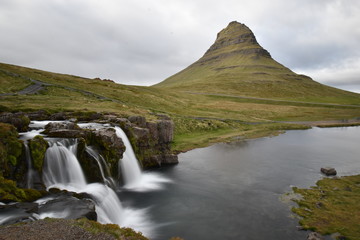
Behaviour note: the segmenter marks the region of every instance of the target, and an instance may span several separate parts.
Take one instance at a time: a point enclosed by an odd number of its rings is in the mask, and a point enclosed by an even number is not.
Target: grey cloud
[[[272,1],[258,0],[226,0],[222,1],[206,0],[193,1],[187,0],[176,0],[172,1],[160,0],[151,1],[139,0],[130,1],[106,0],[102,1],[92,0],[55,1],[39,0],[29,1],[25,0],[0,0],[0,31],[8,33],[0,38],[0,61],[88,77],[110,78],[122,83],[129,84],[148,85],[156,83],[184,68],[202,56],[215,39],[217,33],[231,21],[237,20],[246,24],[253,30],[261,45],[269,51],[275,59],[286,66],[317,77],[326,83],[337,84],[340,80],[357,84],[359,83],[352,70],[354,66],[346,65],[347,60],[360,58],[358,44],[360,37],[357,18],[360,14],[360,2],[355,0],[341,0],[295,1],[277,0]],[[331,80],[329,75],[320,74],[323,70],[345,65],[348,73],[346,76],[339,71],[332,71]]]

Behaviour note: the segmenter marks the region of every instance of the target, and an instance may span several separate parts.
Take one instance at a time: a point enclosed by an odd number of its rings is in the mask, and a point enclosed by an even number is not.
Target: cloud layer
[[[109,78],[121,83],[137,85],[150,85],[159,82],[187,66],[202,56],[214,41],[217,33],[231,21],[235,20],[244,23],[253,30],[260,44],[271,53],[276,60],[297,72],[309,75],[318,81],[335,86],[347,86],[347,89],[360,89],[360,49],[358,45],[360,38],[359,18],[360,14],[360,0],[295,0],[291,1],[281,0],[225,0],[221,1],[207,0],[192,1],[188,0],[156,0],[152,1],[138,0],[127,1],[123,0],[51,0],[0,0],[0,30],[2,34],[0,41],[0,61],[52,71],[91,77]]]

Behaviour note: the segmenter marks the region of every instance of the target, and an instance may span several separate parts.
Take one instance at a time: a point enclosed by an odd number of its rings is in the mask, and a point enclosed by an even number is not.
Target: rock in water
[[[327,176],[335,176],[337,174],[337,170],[336,172],[335,168],[327,167],[323,168],[321,168],[321,172]]]
[[[316,232],[313,232],[309,233],[309,234],[307,238],[307,240],[324,240],[323,236]]]

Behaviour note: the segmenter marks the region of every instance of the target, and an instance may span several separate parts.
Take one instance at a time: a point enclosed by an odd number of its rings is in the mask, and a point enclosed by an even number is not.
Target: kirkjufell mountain
[[[322,100],[336,97],[354,97],[358,98],[359,95],[323,85],[313,80],[307,76],[294,73],[293,71],[274,60],[269,52],[259,45],[253,32],[245,25],[235,21],[230,23],[227,27],[219,32],[215,42],[200,59],[181,71],[154,86],[158,88],[192,92],[207,93],[228,94],[255,97],[277,98],[310,99],[324,98]]]

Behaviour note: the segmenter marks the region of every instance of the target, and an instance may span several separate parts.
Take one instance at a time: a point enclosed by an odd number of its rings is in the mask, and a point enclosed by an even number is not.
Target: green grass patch
[[[126,240],[145,240],[149,239],[145,237],[139,232],[135,232],[133,229],[129,228],[121,228],[116,224],[100,224],[100,223],[83,218],[83,219],[76,220],[75,225],[79,226],[88,231],[95,234],[101,233],[105,233],[109,234],[113,236],[117,239]]]
[[[308,189],[293,188],[294,192],[302,195],[304,197],[300,200],[296,200],[298,207],[294,207],[292,211],[301,217],[300,224],[306,229],[316,231],[324,235],[335,233],[339,233],[347,239],[360,239],[360,230],[359,226],[360,218],[360,175],[337,178],[325,178],[317,182],[315,187]]]
[[[1,71],[1,68],[0,71],[0,94],[5,93],[15,93],[31,85],[31,81],[27,79],[25,79],[15,74],[10,74],[6,71]]]

